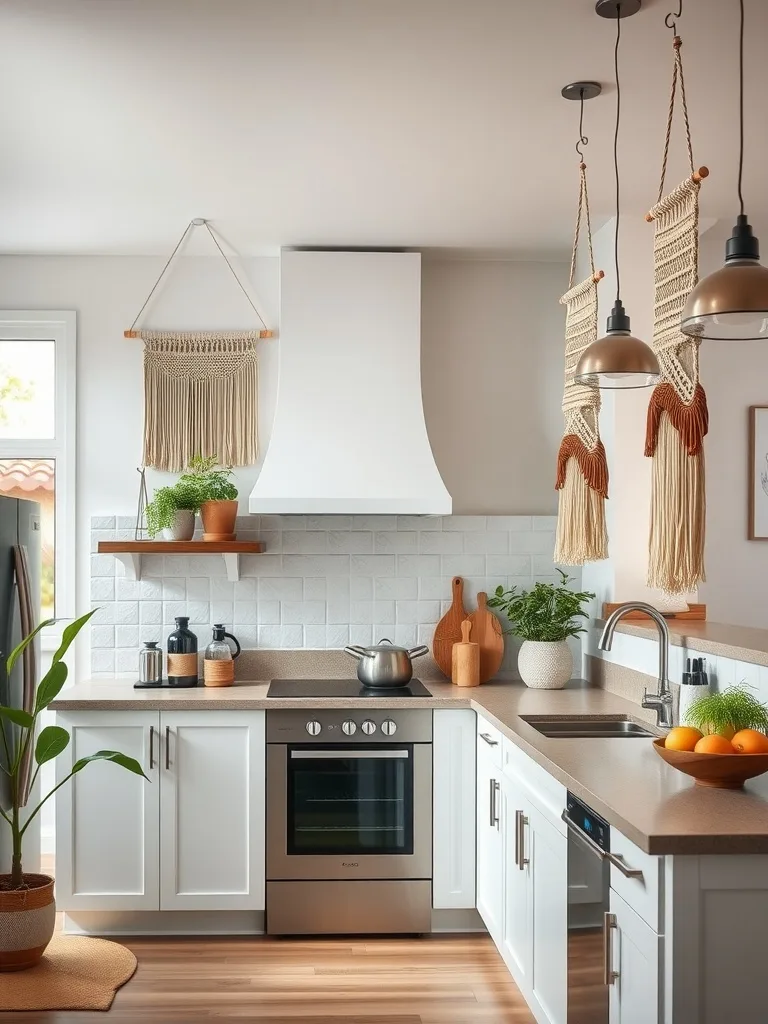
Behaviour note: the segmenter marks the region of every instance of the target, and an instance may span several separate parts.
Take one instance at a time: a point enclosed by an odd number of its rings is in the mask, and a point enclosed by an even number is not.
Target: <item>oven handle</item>
[[[631,868],[624,863],[622,856],[605,851],[593,840],[578,828],[568,815],[567,810],[563,810],[561,818],[571,833],[583,842],[585,846],[601,858],[617,868],[625,877],[643,879],[643,870]]]
[[[410,756],[408,750],[394,750],[390,749],[378,750],[340,750],[290,750],[290,759],[297,759],[406,759]]]

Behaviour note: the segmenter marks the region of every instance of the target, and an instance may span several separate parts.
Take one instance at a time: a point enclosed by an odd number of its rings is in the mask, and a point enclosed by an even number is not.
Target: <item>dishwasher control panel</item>
[[[567,796],[567,814],[573,825],[587,836],[604,851],[610,852],[610,826],[604,819],[568,791]]]

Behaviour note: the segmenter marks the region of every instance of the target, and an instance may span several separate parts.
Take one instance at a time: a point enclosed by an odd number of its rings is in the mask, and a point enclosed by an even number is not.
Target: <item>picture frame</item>
[[[768,406],[749,406],[749,467],[748,478],[749,482],[748,505],[748,540],[768,540]]]

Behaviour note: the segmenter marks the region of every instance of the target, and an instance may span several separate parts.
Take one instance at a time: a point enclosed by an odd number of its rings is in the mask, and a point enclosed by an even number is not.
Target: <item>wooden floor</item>
[[[132,980],[118,992],[111,1011],[104,1019],[109,1024],[180,1024],[208,1019],[252,1020],[264,1024],[470,1024],[534,1024],[534,1020],[488,936],[481,934],[415,939],[302,940],[257,938],[133,939],[124,941],[137,955],[140,967]],[[38,1024],[84,1024],[102,1019],[97,1013],[60,1012],[56,1013],[0,1014],[0,1021],[23,1021]]]

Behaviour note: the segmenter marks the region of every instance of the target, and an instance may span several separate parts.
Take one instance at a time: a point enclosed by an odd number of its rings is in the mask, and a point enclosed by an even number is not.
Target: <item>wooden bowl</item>
[[[665,738],[653,739],[653,745],[660,757],[674,768],[694,778],[696,785],[714,788],[735,789],[742,788],[746,780],[760,775],[768,771],[768,754],[713,754],[682,751],[665,748]]]

